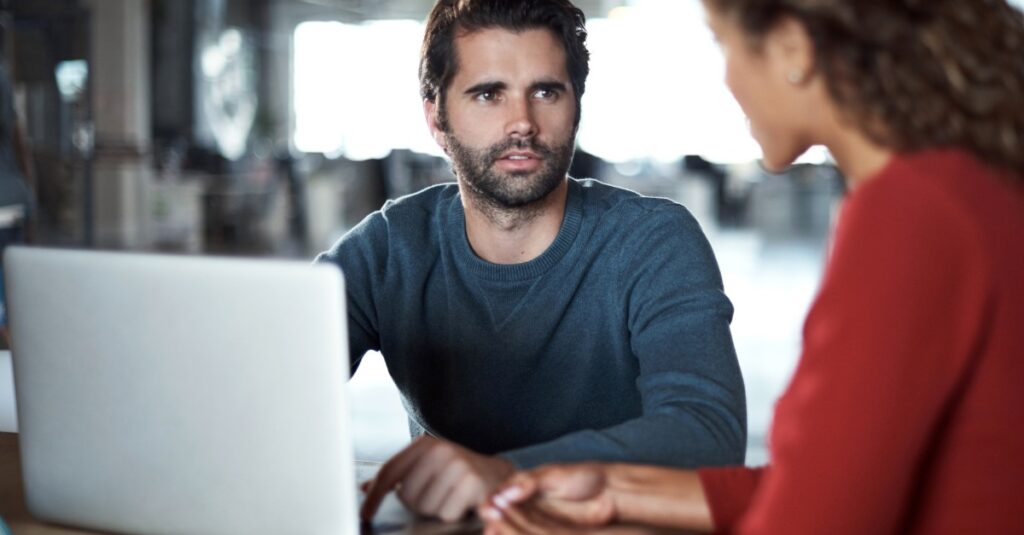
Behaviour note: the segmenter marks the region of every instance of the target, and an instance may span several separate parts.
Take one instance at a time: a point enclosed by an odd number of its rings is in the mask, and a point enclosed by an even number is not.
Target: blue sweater
[[[536,259],[516,265],[495,265],[476,257],[467,240],[461,199],[456,184],[436,186],[389,203],[357,225],[317,260],[339,264],[345,276],[353,373],[366,350],[380,350],[415,426],[481,453],[502,455],[523,469],[550,462],[605,460],[688,467],[743,463],[746,437],[744,388],[729,329],[733,309],[724,292],[713,253],[697,223],[684,207],[668,200],[649,198],[591,180],[570,179],[565,217],[555,241]]]

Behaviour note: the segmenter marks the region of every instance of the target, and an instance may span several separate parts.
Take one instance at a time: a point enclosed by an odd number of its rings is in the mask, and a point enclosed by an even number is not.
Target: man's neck
[[[527,262],[540,256],[555,240],[560,230],[566,206],[568,183],[564,180],[557,188],[544,198],[530,205],[510,209],[497,206],[467,192],[467,188],[460,187],[465,215],[467,237],[474,252],[482,259],[495,264],[514,264]]]

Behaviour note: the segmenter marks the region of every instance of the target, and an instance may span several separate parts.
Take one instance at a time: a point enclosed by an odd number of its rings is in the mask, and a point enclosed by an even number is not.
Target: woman
[[[1024,404],[1024,70],[1024,18],[1003,0],[704,0],[709,22],[726,60],[726,82],[745,111],[769,168],[784,168],[813,143],[827,145],[847,179],[849,187],[822,286],[805,322],[803,354],[790,386],[778,402],[770,438],[773,463],[765,469],[726,468],[685,471],[624,465],[553,466],[517,475],[479,509],[489,532],[537,531],[620,522],[679,528],[757,533],[1024,533],[1019,486],[1024,482],[1024,432],[1019,423]]]

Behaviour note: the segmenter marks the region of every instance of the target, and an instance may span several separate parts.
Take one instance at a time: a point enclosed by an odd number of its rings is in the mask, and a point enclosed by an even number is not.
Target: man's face
[[[447,89],[441,115],[431,125],[437,139],[450,155],[457,176],[477,197],[503,208],[521,207],[543,199],[564,181],[573,154],[575,130],[575,98],[567,70],[565,53],[561,45],[548,30],[536,29],[515,33],[506,29],[494,28],[456,36],[454,43],[458,61],[458,69]],[[432,103],[427,103],[428,120],[436,110]]]

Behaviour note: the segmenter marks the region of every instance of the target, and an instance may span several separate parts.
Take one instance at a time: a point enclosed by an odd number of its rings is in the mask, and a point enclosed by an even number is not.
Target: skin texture
[[[852,190],[883,168],[892,155],[891,151],[869,141],[861,131],[841,120],[840,111],[829,96],[822,78],[813,70],[815,53],[805,27],[795,20],[783,17],[772,29],[756,41],[746,36],[732,19],[705,5],[709,24],[720,46],[726,63],[726,83],[750,120],[752,134],[763,149],[765,168],[783,170],[812,145],[824,144],[832,153]],[[617,522],[709,532],[714,526],[700,480],[694,471],[623,465],[582,464],[544,467],[513,476],[478,509],[488,534],[580,532]]]
[[[455,47],[460,66],[443,97],[444,106],[425,100],[424,111],[434,139],[452,158],[465,211],[467,236],[475,253],[486,261],[502,264],[524,263],[542,254],[557,236],[564,215],[567,187],[566,177],[575,137],[574,117],[576,107],[562,46],[550,32],[541,29],[517,32],[494,28],[456,35]],[[482,455],[435,437],[421,437],[385,464],[374,481],[369,483],[361,517],[370,521],[384,496],[393,489],[408,508],[420,514],[456,522],[484,501],[488,494],[515,471],[513,464],[498,456]]]
[[[437,517],[449,522],[458,521],[504,479],[514,472],[514,465],[500,458],[480,455],[452,443],[427,436],[421,436],[385,464],[365,489],[367,493],[361,512],[362,520],[370,521],[387,492],[397,488],[398,497],[406,506],[420,514]]]
[[[636,524],[665,528],[683,528],[708,532],[713,526],[701,485],[695,472],[638,465],[587,463],[567,466],[548,466],[514,476],[493,495],[488,503],[479,508],[479,514],[485,521],[487,534],[570,532],[606,526],[613,523]]]

